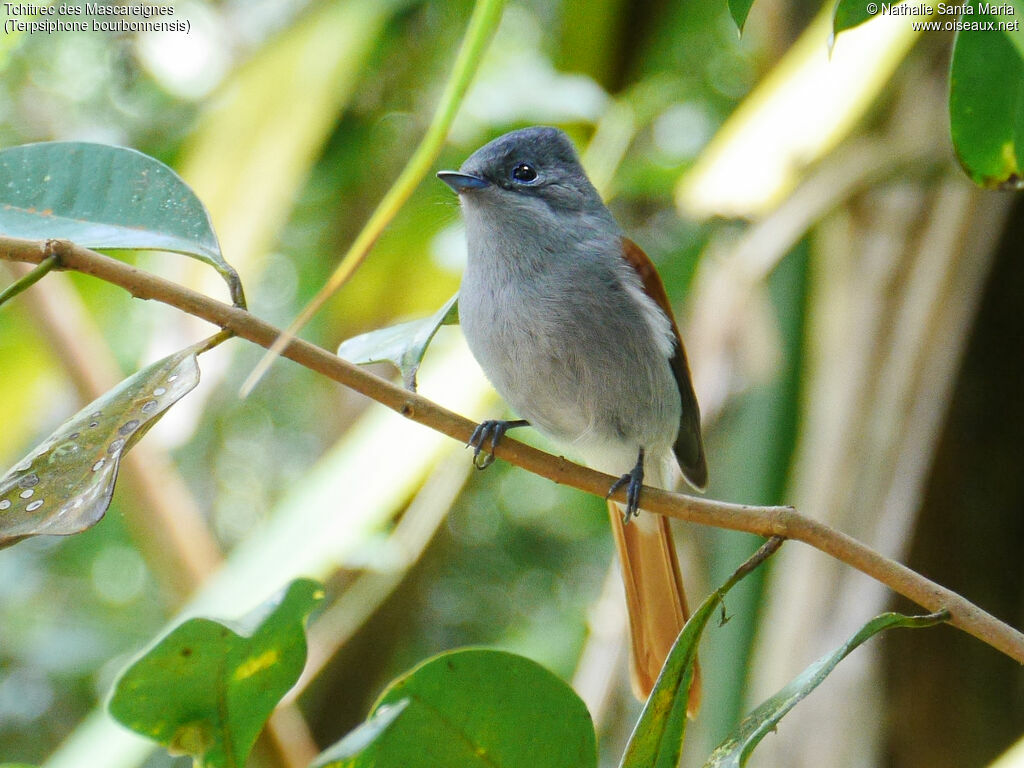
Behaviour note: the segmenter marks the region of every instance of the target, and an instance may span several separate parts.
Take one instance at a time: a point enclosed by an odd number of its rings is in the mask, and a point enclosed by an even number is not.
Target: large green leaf
[[[910,617],[895,613],[886,613],[872,619],[840,647],[820,659],[808,667],[797,677],[746,717],[729,737],[716,748],[703,768],[741,768],[759,742],[769,733],[774,731],[782,717],[819,685],[846,656],[864,642],[882,631],[895,627],[928,627],[948,619],[948,614],[941,613],[924,616]]]
[[[235,303],[244,306],[244,299],[237,273],[223,258],[206,209],[185,182],[168,166],[134,149],[85,142],[48,142],[18,146],[0,151],[0,234],[36,240],[65,239],[93,249],[153,249],[182,253],[209,263],[225,278]]]
[[[1024,159],[1024,56],[1006,35],[987,30],[970,29],[957,32],[951,65],[949,106],[951,135],[958,158],[968,174],[975,183],[987,187],[1021,188]],[[965,22],[978,23],[997,22],[1005,18],[976,13],[962,17]]]
[[[117,681],[108,707],[112,716],[127,727],[164,745],[172,754],[192,754],[197,768],[242,768],[259,733],[277,703],[298,679],[306,660],[305,621],[322,598],[322,586],[309,579],[297,579],[274,598],[260,606],[235,626],[204,618],[192,618],[173,629],[127,669]]]
[[[43,534],[69,535],[87,529],[101,519],[110,503],[121,458],[170,407],[195,387],[200,378],[196,354],[209,344],[204,341],[154,363],[125,380],[64,423],[40,445],[0,479],[0,548],[29,536]]]
[[[372,331],[344,341],[337,350],[338,356],[357,364],[364,364],[387,361],[393,363],[401,372],[405,386],[412,391],[416,391],[416,375],[429,343],[441,326],[458,324],[457,293],[432,316]]]
[[[701,636],[708,622],[731,588],[757,567],[780,546],[781,540],[771,539],[750,557],[721,587],[707,597],[687,622],[674,644],[636,725],[620,764],[620,768],[676,768],[679,762],[686,725],[688,700],[695,667],[697,650]]]
[[[446,653],[425,662],[389,686],[375,706],[370,721],[320,757],[312,768],[493,768],[497,766],[528,766],[532,768],[597,768],[596,738],[591,718],[582,701],[563,681],[531,660],[499,650],[467,649]]]

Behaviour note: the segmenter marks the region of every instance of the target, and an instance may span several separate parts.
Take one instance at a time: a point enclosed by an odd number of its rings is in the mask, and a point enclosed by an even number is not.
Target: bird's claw
[[[485,420],[476,427],[466,446],[474,448],[473,459],[474,466],[481,471],[490,466],[495,460],[494,452],[506,432],[510,429],[529,425],[528,421],[523,419],[509,421],[501,420]],[[485,442],[490,438],[490,447],[486,454],[483,454]]]
[[[640,448],[639,454],[637,463],[631,471],[623,475],[613,483],[606,496],[608,498],[621,488],[626,485],[626,505],[623,517],[624,524],[628,524],[632,518],[638,516],[640,496],[643,487],[644,471],[644,449]]]
[[[469,440],[466,447],[473,447],[473,464],[479,470],[486,469],[495,461],[494,450],[509,427],[509,422],[501,420],[487,420],[482,422],[476,427]],[[490,450],[484,454],[484,444],[490,437]]]

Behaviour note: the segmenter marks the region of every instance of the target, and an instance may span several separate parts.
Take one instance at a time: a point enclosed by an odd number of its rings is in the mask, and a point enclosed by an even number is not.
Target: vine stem
[[[645,487],[643,491],[644,509],[699,524],[800,541],[860,571],[931,612],[949,611],[949,622],[1024,665],[1024,635],[957,594],[876,551],[856,539],[808,517],[787,506],[753,506],[706,499]],[[280,335],[280,330],[240,308],[225,304],[119,261],[65,241],[40,242],[0,236],[0,259],[38,264],[50,256],[56,256],[58,268],[79,271],[123,288],[137,298],[160,301],[229,331],[240,337],[268,349]],[[282,355],[380,403],[410,419],[466,443],[476,423],[354,365],[317,346],[296,338],[289,341],[282,351]],[[615,478],[541,451],[508,438],[498,445],[495,456],[543,477],[603,497]],[[624,502],[624,490],[612,497]]]

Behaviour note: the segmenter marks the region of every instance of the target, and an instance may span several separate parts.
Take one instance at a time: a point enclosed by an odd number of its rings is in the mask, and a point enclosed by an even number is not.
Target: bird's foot
[[[612,485],[607,494],[606,499],[625,485],[627,502],[622,521],[626,524],[639,513],[639,501],[643,485],[644,471],[644,450],[642,446],[638,453],[637,463],[630,472],[623,475]]]
[[[495,461],[494,451],[508,429],[529,425],[528,421],[520,419],[511,421],[499,420],[487,420],[480,423],[473,432],[466,446],[474,448],[473,461],[475,467],[479,470],[485,469]],[[484,454],[484,445],[490,439],[490,447]]]

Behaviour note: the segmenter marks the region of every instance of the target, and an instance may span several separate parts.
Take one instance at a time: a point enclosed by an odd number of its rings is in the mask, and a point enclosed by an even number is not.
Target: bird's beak
[[[437,173],[437,177],[444,182],[454,191],[459,194],[464,192],[483,188],[490,185],[489,181],[481,177],[475,175],[454,171],[441,171]]]

